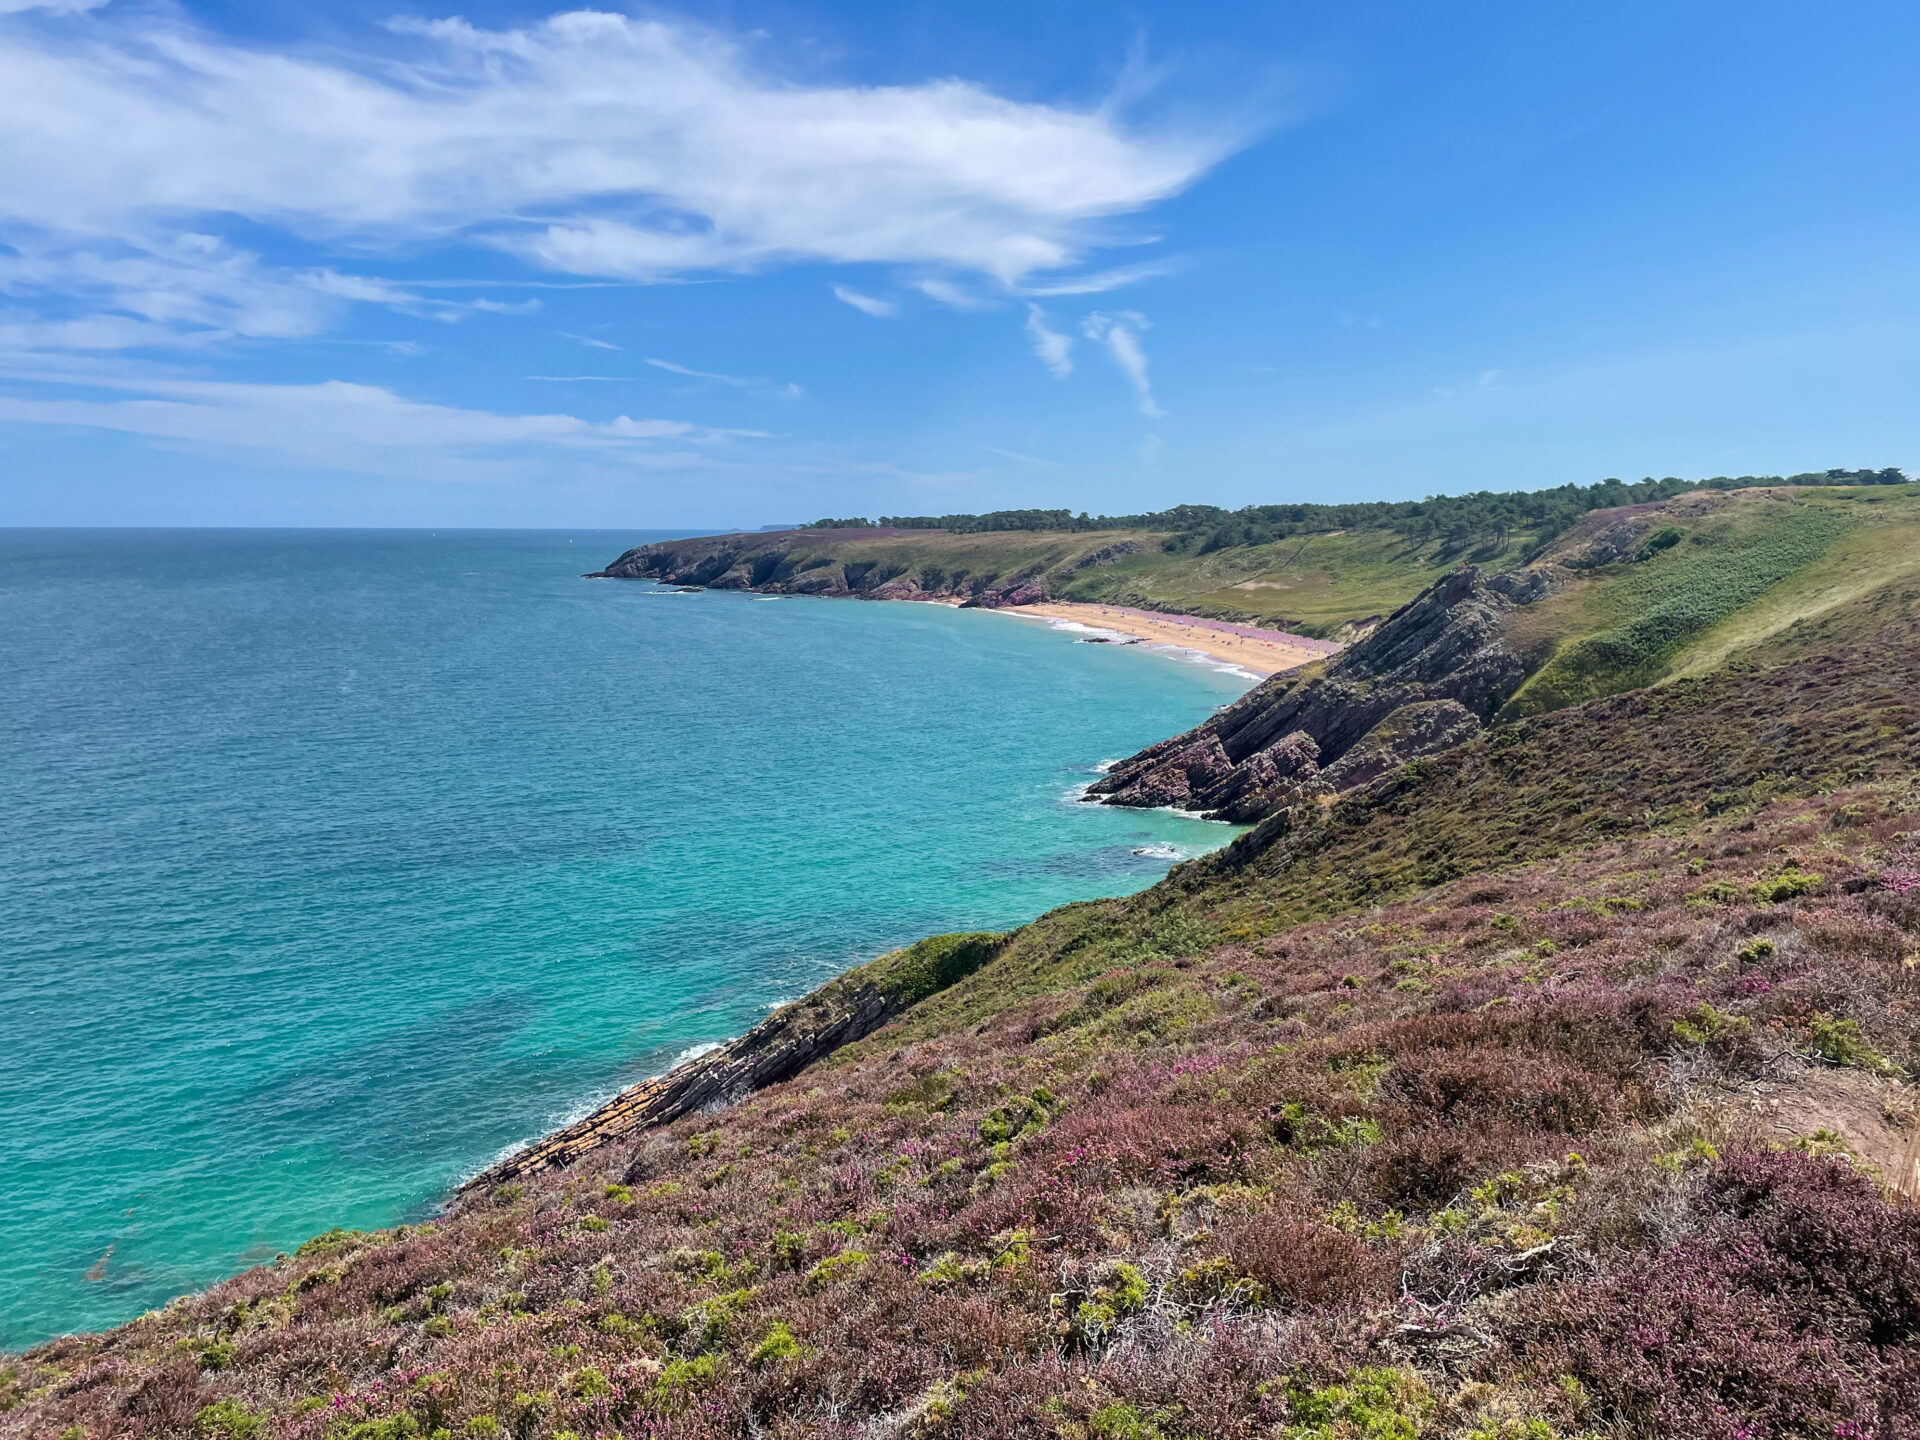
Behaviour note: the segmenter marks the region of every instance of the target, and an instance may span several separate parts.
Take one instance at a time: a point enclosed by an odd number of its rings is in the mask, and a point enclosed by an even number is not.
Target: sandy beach
[[[1053,602],[1002,608],[1004,613],[1071,622],[1147,642],[1180,646],[1235,665],[1263,677],[1317,660],[1339,649],[1335,645],[1285,633],[1242,626],[1228,628],[1198,617],[1145,612],[1129,608],[1088,603]]]

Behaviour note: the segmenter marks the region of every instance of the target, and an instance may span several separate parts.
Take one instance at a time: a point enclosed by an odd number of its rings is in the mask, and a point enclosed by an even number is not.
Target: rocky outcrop
[[[1172,806],[1243,824],[1260,820],[1305,797],[1348,791],[1417,757],[1455,746],[1477,732],[1526,677],[1526,663],[1500,642],[1500,619],[1516,603],[1469,566],[1445,577],[1378,625],[1371,635],[1322,666],[1275,676],[1199,727],[1123,761],[1089,791],[1089,798],[1126,806]],[[1534,585],[1523,579],[1517,589],[1533,598]]]
[[[584,1118],[495,1164],[460,1187],[462,1193],[487,1189],[522,1177],[568,1165],[588,1152],[635,1133],[699,1111],[724,1108],[762,1088],[792,1077],[828,1054],[875,1031],[912,1004],[972,973],[996,953],[1002,936],[984,933],[937,936],[855,969],[780,1010],[733,1041],[626,1090]]]
[[[655,543],[630,549],[589,578],[646,579],[677,585],[828,597],[943,600],[987,608],[1047,602],[1052,597],[1049,573],[1064,577],[1093,566],[1112,564],[1141,547],[1133,540],[1110,543],[1085,555],[1072,556],[1073,540],[1065,541],[1066,556],[1048,554],[1016,566],[1008,573],[977,573],[899,558],[865,558],[857,547],[851,559],[842,551],[850,542],[918,539],[941,533],[877,527],[866,529],[806,530],[722,535]],[[1052,573],[1050,563],[1063,561]]]

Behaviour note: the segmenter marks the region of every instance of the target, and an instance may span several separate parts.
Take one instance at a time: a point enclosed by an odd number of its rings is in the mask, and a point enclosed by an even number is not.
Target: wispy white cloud
[[[595,422],[564,413],[512,414],[439,405],[408,399],[385,387],[334,381],[299,386],[209,381],[159,374],[67,372],[61,383],[96,393],[51,395],[20,389],[0,394],[0,422],[87,428],[245,452],[251,457],[291,465],[403,476],[417,475],[423,462],[450,469],[560,451],[624,454],[645,452],[663,442],[706,446],[736,438],[764,438],[764,432],[713,429],[677,419],[620,417]],[[112,398],[97,398],[102,391],[120,392]]]
[[[556,332],[563,338],[569,339],[588,347],[613,351],[621,351],[622,347],[611,342],[569,332]]]
[[[1434,394],[1444,399],[1450,399],[1460,394],[1503,389],[1503,372],[1495,367],[1479,372],[1470,383],[1434,387]]]
[[[948,280],[937,278],[923,278],[911,282],[916,289],[935,301],[952,309],[971,310],[989,308],[993,302],[983,298],[960,285]]]
[[[834,284],[831,288],[836,298],[874,318],[889,318],[899,313],[897,304],[855,290],[842,284]]]
[[[59,14],[77,14],[101,8],[110,0],[0,0],[0,14],[10,14],[38,10]]]
[[[1073,367],[1071,354],[1074,342],[1071,337],[1050,327],[1046,313],[1037,305],[1029,303],[1025,327],[1035,354],[1056,378],[1065,379],[1071,375]]]
[[[1113,268],[1081,276],[1063,277],[1025,283],[1017,287],[1017,293],[1028,296],[1049,297],[1103,293],[1147,280],[1177,273],[1187,267],[1185,262],[1177,258]]]
[[[371,304],[454,323],[476,314],[525,314],[542,305],[538,298],[521,301],[438,299],[383,279],[324,267],[278,268],[216,236],[187,231],[127,239],[76,238],[29,227],[7,230],[8,249],[0,251],[0,295],[14,303],[0,313],[0,323],[31,324],[47,312],[81,310],[87,321],[137,324],[81,323],[67,331],[71,348],[96,350],[169,345],[202,347],[233,339],[295,339],[315,335],[336,321],[350,304]]]
[[[804,397],[805,392],[799,385],[791,382],[782,384],[752,377],[740,377],[722,373],[697,370],[672,361],[656,358],[645,358],[645,364],[668,372],[688,377],[717,383],[739,389],[783,399],[798,399]]]
[[[688,377],[707,380],[742,389],[751,388],[761,383],[750,379],[713,372],[700,371],[671,361],[655,358],[646,358],[644,363],[662,370]]]
[[[991,453],[1029,465],[1055,469],[1062,468],[1060,462],[1016,452],[981,442],[981,448]]]
[[[1113,238],[1112,218],[1143,210],[1189,186],[1246,137],[1223,130],[1129,127],[1117,103],[1086,109],[1011,100],[963,80],[866,87],[794,81],[716,31],[687,23],[577,10],[517,29],[487,30],[462,20],[396,21],[383,48],[292,52],[213,37],[166,8],[115,6],[81,24],[0,22],[0,233],[13,245],[25,234],[95,275],[75,286],[97,308],[193,335],[311,333],[339,303],[420,304],[409,291],[324,270],[289,276],[211,241],[201,256],[191,248],[234,219],[314,245],[368,251],[480,242],[575,275],[648,281],[801,262],[925,265],[1010,286],[1077,264]],[[888,314],[887,302],[835,288],[868,314]],[[88,0],[39,0],[41,11],[95,8]],[[146,313],[170,295],[180,316]],[[116,282],[103,272],[144,268]]]
[[[1092,341],[1104,343],[1116,364],[1132,384],[1141,413],[1151,419],[1164,418],[1165,412],[1154,399],[1149,380],[1147,359],[1139,338],[1140,332],[1149,327],[1146,318],[1135,311],[1093,312],[1083,322],[1083,333]]]

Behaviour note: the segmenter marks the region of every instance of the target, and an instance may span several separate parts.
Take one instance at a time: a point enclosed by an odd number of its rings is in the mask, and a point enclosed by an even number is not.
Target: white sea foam
[[[1213,656],[1199,650],[1166,642],[1145,642],[1150,649],[1186,663],[1191,663],[1252,682],[1258,682],[1265,677],[1236,663]]]
[[[449,1189],[455,1192],[477,1177],[525,1150],[584,1119],[615,1098],[627,1087],[617,1086],[597,1089],[585,1098],[550,1113],[537,1131],[502,1147],[488,1158],[458,1175]]]
[[[678,1054],[669,1069],[677,1068],[681,1065],[722,1048],[723,1042],[707,1042],[689,1047]]]

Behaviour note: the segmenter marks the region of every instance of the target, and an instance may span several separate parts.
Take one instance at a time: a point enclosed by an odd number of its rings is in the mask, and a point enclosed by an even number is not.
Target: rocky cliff
[[[1173,806],[1240,823],[1255,822],[1303,798],[1348,791],[1416,757],[1453,747],[1480,730],[1527,675],[1527,663],[1500,640],[1500,620],[1509,609],[1544,592],[1539,578],[1522,571],[1488,581],[1470,565],[1450,574],[1382,622],[1369,637],[1324,664],[1275,676],[1202,725],[1126,759],[1088,792],[1091,799],[1137,807]]]
[[[567,1165],[587,1153],[613,1141],[701,1110],[722,1110],[758,1090],[788,1078],[837,1049],[870,1034],[912,1004],[972,973],[995,954],[1002,936],[982,933],[935,936],[840,976],[796,1002],[786,1006],[733,1041],[626,1090],[584,1118],[495,1164],[462,1186],[462,1192],[476,1191]]]
[[[986,607],[1038,603],[1052,599],[1069,579],[1139,552],[1156,537],[1118,536],[1097,532],[1008,532],[956,537],[941,531],[870,528],[719,535],[656,543],[631,549],[590,578],[648,579],[676,585],[819,596],[882,599],[935,599]]]

